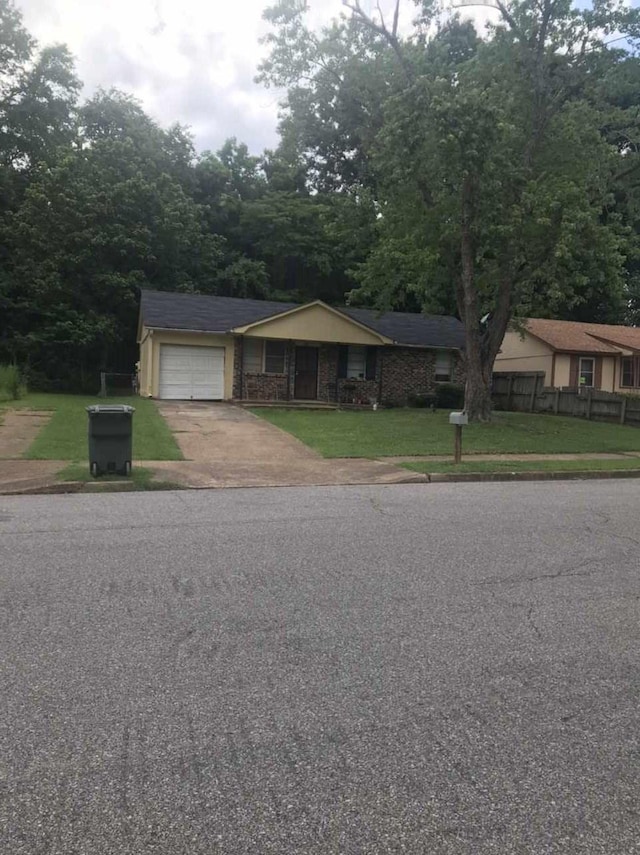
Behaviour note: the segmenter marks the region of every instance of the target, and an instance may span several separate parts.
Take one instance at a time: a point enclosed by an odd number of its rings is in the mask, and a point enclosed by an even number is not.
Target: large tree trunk
[[[483,363],[483,345],[480,321],[480,307],[475,280],[475,249],[472,231],[473,213],[473,186],[471,177],[467,175],[463,181],[461,200],[461,273],[458,291],[458,303],[460,315],[465,326],[465,365],[466,369],[465,408],[470,422],[489,421],[491,417],[491,396],[486,367]]]
[[[491,369],[482,364],[481,360],[467,358],[466,364],[465,409],[471,422],[487,422],[491,420],[492,408],[491,385]]]
[[[465,327],[465,365],[466,369],[465,408],[470,422],[486,422],[491,420],[492,407],[491,384],[493,365],[503,340],[511,315],[511,297],[512,289],[511,270],[505,270],[497,286],[494,302],[494,309],[485,325],[481,325],[481,307],[475,279],[475,249],[472,230],[473,214],[473,182],[469,175],[463,180],[461,202],[461,276],[457,291],[458,308]]]

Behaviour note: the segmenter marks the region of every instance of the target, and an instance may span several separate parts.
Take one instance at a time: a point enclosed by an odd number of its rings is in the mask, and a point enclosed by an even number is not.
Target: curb
[[[540,471],[489,473],[415,473],[405,479],[387,482],[354,481],[341,484],[329,483],[311,485],[289,484],[267,485],[192,486],[176,485],[167,489],[182,490],[266,489],[282,489],[300,487],[355,486],[376,486],[383,487],[410,484],[469,483],[558,481],[612,480],[616,479],[640,479],[640,468],[635,470],[569,471]],[[150,492],[143,489],[137,490],[135,486],[127,482],[109,482],[109,486],[101,484],[98,490],[94,484],[92,489],[86,489],[89,482],[64,482],[64,483],[18,489],[7,489],[0,487],[0,496],[57,495],[87,493]]]
[[[512,482],[592,480],[629,479],[640,479],[640,469],[629,470],[602,470],[596,471],[584,470],[562,471],[538,471],[516,472],[486,473],[432,473],[425,476],[430,483],[465,482]]]
[[[85,482],[61,482],[63,483],[49,484],[37,486],[9,488],[0,486],[0,496],[15,496],[69,494],[82,492]]]

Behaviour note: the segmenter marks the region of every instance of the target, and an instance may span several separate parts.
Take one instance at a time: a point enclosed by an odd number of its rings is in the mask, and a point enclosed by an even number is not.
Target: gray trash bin
[[[130,475],[132,460],[132,416],[135,411],[133,407],[126,405],[93,405],[86,408],[89,416],[88,437],[90,472],[95,477],[102,474],[113,474]]]

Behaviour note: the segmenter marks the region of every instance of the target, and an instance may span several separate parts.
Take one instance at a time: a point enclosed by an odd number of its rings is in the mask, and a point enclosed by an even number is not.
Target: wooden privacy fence
[[[571,387],[553,388],[544,386],[545,372],[502,372],[493,374],[492,392],[494,404],[498,409],[528,412],[548,413],[575,416],[588,419],[620,423],[640,427],[640,397],[622,395],[584,387],[580,388]]]

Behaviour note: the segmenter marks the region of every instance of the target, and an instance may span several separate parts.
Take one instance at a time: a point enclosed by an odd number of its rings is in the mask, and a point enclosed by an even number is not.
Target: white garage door
[[[224,398],[224,365],[225,349],[220,347],[161,345],[159,395],[160,399],[199,400],[220,400]]]

